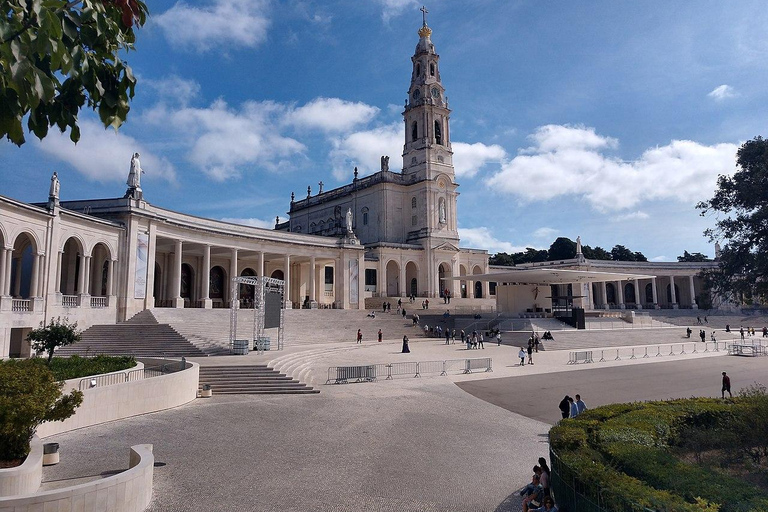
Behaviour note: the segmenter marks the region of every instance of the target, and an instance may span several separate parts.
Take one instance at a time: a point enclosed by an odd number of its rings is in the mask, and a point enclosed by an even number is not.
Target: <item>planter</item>
[[[204,398],[208,398],[212,397],[212,388],[210,384],[203,384],[200,396]]]
[[[45,443],[43,446],[43,455],[42,464],[46,466],[58,464],[60,460],[59,455],[59,443]]]

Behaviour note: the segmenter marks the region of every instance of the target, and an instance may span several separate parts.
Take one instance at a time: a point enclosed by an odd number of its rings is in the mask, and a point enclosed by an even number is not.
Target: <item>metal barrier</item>
[[[569,360],[567,364],[589,363],[593,362],[592,356],[593,352],[591,351],[573,351],[569,353]]]
[[[605,362],[609,360],[620,361],[623,357],[629,359],[644,359],[652,357],[674,356],[678,355],[697,354],[703,352],[718,352],[721,350],[726,350],[727,342],[692,342],[652,345],[633,347],[622,347],[607,349],[599,349],[600,357],[597,362]],[[594,362],[592,355],[597,349],[589,351],[570,352],[568,364],[574,364],[582,362],[586,363],[590,363]],[[703,344],[704,350],[699,349]]]
[[[475,358],[440,361],[383,363],[359,366],[329,367],[327,383],[347,383],[351,380],[358,382],[364,381],[368,382],[375,381],[378,376],[386,375],[385,380],[390,380],[396,376],[411,375],[418,378],[423,374],[433,374],[446,375],[450,372],[472,373],[472,370],[483,370],[487,372],[492,372],[492,358]]]
[[[332,374],[335,373],[335,384],[347,383],[351,380],[358,382],[364,381],[369,382],[376,380],[376,365],[365,365],[363,366],[352,366],[330,367],[326,384],[332,380]]]
[[[727,344],[727,351],[729,355],[734,355],[755,357],[761,355],[766,355],[765,347],[761,344],[753,344],[737,343]]]

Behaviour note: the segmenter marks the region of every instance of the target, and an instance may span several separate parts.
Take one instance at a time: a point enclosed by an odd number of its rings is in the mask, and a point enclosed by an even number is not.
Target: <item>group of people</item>
[[[520,359],[520,366],[525,366],[526,355],[527,353],[528,364],[533,365],[533,361],[532,357],[533,351],[533,343],[529,342],[527,350],[521,346],[518,356]]]
[[[521,490],[520,495],[523,499],[523,512],[558,512],[551,491],[551,471],[544,457],[538,458],[538,464],[533,467],[533,475],[530,483]]]
[[[699,337],[701,341],[702,342],[706,342],[706,333],[704,329],[699,330]],[[714,330],[713,330],[711,334],[710,339],[712,342],[716,342],[716,334]],[[690,327],[689,326],[686,330],[686,337],[689,338],[691,337],[692,331]]]
[[[563,419],[574,418],[585,411],[587,408],[586,404],[582,401],[580,395],[576,393],[575,399],[567,395],[560,401],[559,407]]]
[[[450,290],[446,289],[445,289],[443,293],[444,304],[450,304],[451,297],[451,293]]]

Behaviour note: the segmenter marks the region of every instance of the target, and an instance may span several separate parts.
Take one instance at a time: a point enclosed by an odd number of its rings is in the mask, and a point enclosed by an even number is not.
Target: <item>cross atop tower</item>
[[[424,5],[419,10],[422,12],[423,16],[423,26],[427,26],[426,18],[426,14],[429,12]]]

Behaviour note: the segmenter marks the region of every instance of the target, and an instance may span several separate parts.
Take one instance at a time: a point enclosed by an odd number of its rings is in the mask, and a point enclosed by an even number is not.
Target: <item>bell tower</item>
[[[428,27],[426,19],[427,10],[422,6],[423,22],[418,32],[419,38],[412,60],[412,74],[404,111],[405,136],[403,156],[403,175],[413,183],[409,188],[413,195],[411,199],[413,209],[417,209],[419,213],[410,219],[411,229],[409,239],[420,238],[427,248],[443,246],[459,247],[456,205],[458,195],[452,158],[451,137],[449,125],[450,111],[441,78],[438,56],[431,40],[432,30]]]
[[[439,173],[447,174],[453,180],[454,174],[449,124],[450,113],[444,87],[441,81],[439,59],[431,39],[432,30],[427,26],[426,17],[427,10],[422,6],[423,24],[418,33],[420,38],[412,59],[412,76],[403,114],[405,125],[405,140],[403,156],[404,175],[415,175],[415,179],[432,179]]]

